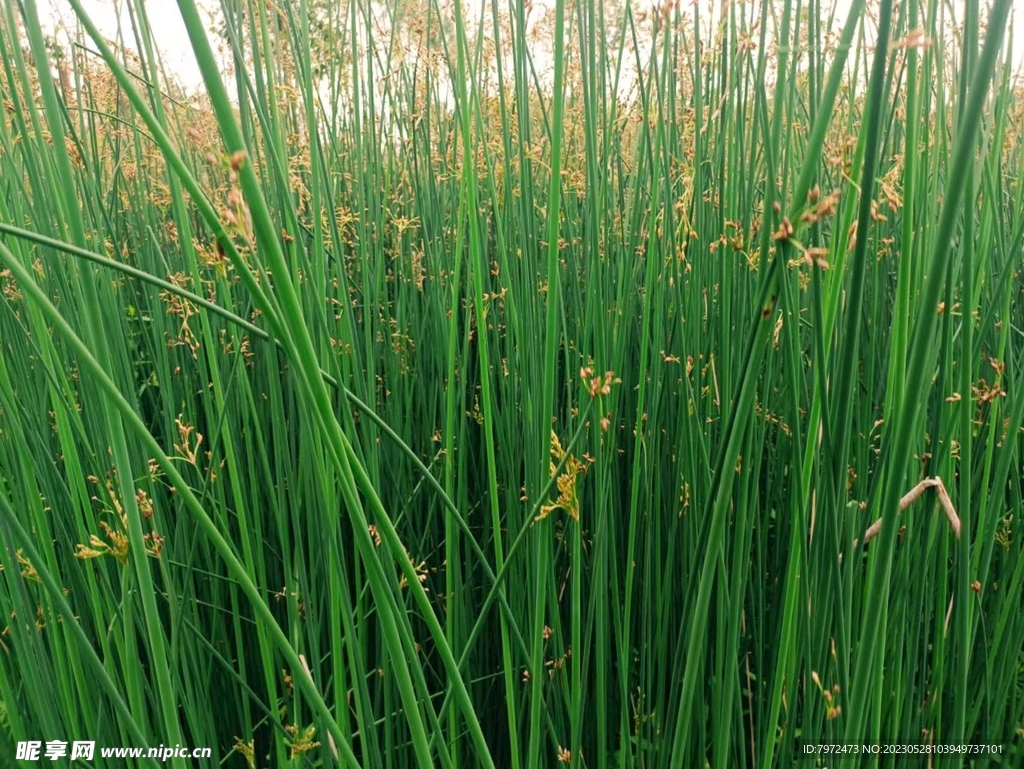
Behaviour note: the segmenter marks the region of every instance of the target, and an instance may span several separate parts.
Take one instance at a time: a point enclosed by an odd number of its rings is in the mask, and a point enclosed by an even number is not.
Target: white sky
[[[165,66],[172,72],[176,73],[186,88],[202,88],[202,81],[175,0],[146,0],[145,5],[151,26],[156,32],[155,39]],[[80,0],[102,33],[113,40],[117,33],[117,10],[123,3],[119,0]],[[41,0],[40,5],[44,26],[51,32],[62,23],[73,30],[76,17],[69,3],[64,0]],[[1009,41],[1013,44],[1013,57],[1016,72],[1024,72],[1024,3],[1020,3],[1011,13]],[[837,7],[837,23],[841,25],[852,0],[835,0]],[[701,8],[710,8],[713,0],[683,0],[684,4],[699,2]],[[130,37],[126,42],[127,47],[134,48],[126,15],[125,18],[125,34]],[[534,7],[553,6],[553,0],[535,0]],[[643,8],[655,5],[651,0],[642,0],[633,7]],[[823,0],[823,15],[830,1]],[[200,7],[208,7],[208,3],[199,0]],[[716,10],[721,6],[717,0],[714,4]],[[44,16],[49,8],[49,18]],[[959,2],[953,5],[959,9]]]
[[[186,88],[201,87],[202,79],[190,46],[186,32],[175,0],[146,0],[145,6],[149,23],[155,33],[154,38],[165,66],[169,71],[177,74]],[[105,37],[112,40],[117,38],[118,9],[124,5],[120,0],[82,0],[82,4],[91,19]],[[75,29],[77,18],[70,4],[64,0],[41,0],[39,4],[41,19],[44,28],[51,32],[62,25],[71,30]],[[134,39],[132,38],[127,13],[124,17],[125,46],[137,51]]]

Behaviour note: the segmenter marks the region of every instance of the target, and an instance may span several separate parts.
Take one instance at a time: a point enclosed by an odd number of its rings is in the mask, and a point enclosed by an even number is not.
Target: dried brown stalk
[[[901,513],[921,496],[926,489],[934,487],[954,533],[959,540],[961,531],[960,521],[942,481],[938,476],[931,478],[927,478],[921,481],[900,499],[897,515]],[[883,521],[879,517],[866,531],[863,540],[865,544],[869,542],[879,533]],[[855,539],[854,546],[858,544]]]

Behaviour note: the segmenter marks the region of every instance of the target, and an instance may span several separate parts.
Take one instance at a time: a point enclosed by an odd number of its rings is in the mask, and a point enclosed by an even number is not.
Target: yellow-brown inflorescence
[[[842,711],[841,707],[837,704],[837,700],[840,690],[839,686],[835,685],[830,689],[824,688],[816,671],[812,671],[811,677],[815,685],[819,690],[826,704],[827,710],[826,715],[829,720],[833,720],[841,715]]]
[[[314,740],[316,729],[312,725],[300,731],[298,724],[291,724],[284,727],[290,736],[288,741],[290,752],[290,758],[293,760],[306,753],[313,750],[322,744],[318,741]]]
[[[130,542],[127,534],[128,524],[127,515],[115,490],[113,480],[108,478],[105,485],[111,504],[106,510],[120,520],[121,526],[116,529],[104,521],[99,522],[104,538],[92,533],[88,545],[80,544],[76,545],[75,556],[82,559],[91,559],[108,555],[113,557],[123,565],[127,565],[130,547]],[[143,541],[146,552],[153,557],[160,557],[164,544],[164,538],[154,530],[144,534]],[[153,517],[153,508],[152,501],[144,490],[138,489],[136,493],[136,503],[141,514],[147,519]],[[88,476],[91,482],[98,484],[100,480],[94,476]],[[99,498],[93,496],[94,500],[102,502]]]
[[[541,506],[539,515],[535,518],[534,523],[543,520],[552,512],[557,509],[563,509],[574,521],[579,522],[579,502],[576,490],[577,477],[586,471],[585,465],[573,456],[569,455],[556,482],[559,494],[554,503]],[[566,456],[556,433],[552,429],[551,436],[551,456],[550,471],[553,478],[557,470],[557,466]]]
[[[105,522],[100,522],[99,526],[103,531],[107,541],[94,534],[90,534],[90,545],[77,544],[75,554],[77,558],[88,559],[109,555],[114,557],[123,565],[127,565],[130,546],[129,539],[122,529],[115,529]],[[163,548],[164,541],[162,536],[155,532],[151,532],[143,536],[144,545],[147,553],[154,557],[159,557]],[[127,528],[127,517],[123,516],[122,521],[123,528]]]

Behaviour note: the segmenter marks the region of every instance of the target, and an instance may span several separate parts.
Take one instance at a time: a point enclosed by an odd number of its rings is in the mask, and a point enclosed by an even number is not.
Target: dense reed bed
[[[224,0],[210,19],[189,0],[178,1],[206,86],[187,93],[161,65],[144,3],[126,0],[119,40],[106,40],[74,0],[77,28],[49,39],[34,0],[0,9],[0,540],[0,739],[5,763],[19,740],[92,739],[103,745],[210,746],[213,766],[756,767],[833,765],[802,746],[822,742],[1001,745],[1001,756],[920,758],[918,765],[1019,766],[1024,759],[1024,371],[1022,94],[1004,43],[1010,0],[854,4],[842,26],[819,0],[646,9],[614,2],[276,2]],[[890,766],[888,757],[842,764]]]

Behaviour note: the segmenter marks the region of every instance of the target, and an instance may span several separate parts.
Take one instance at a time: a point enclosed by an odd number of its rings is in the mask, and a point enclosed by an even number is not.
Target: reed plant
[[[0,685],[0,766],[23,740],[94,740],[100,745],[211,747],[209,766],[714,767],[834,766],[814,744],[997,745],[999,753],[914,755],[916,766],[1020,766],[1024,759],[1024,394],[1024,91],[1007,38],[1011,2],[854,0],[844,17],[822,0],[641,7],[623,1],[223,0],[215,7],[177,2],[204,85],[191,89],[163,65],[145,2],[124,0],[116,36],[102,35],[79,0],[66,0],[75,24],[52,35],[37,0],[0,8]],[[892,766],[894,755],[859,756],[842,765]]]

